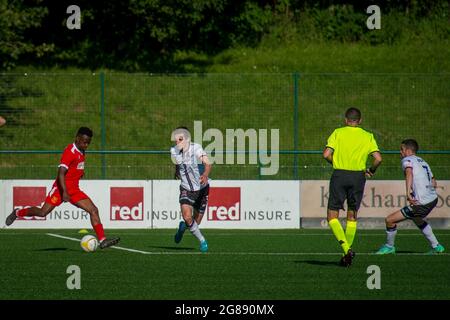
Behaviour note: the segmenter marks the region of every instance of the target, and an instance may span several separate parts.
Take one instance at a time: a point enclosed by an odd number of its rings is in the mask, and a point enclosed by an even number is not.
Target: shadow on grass
[[[179,250],[184,250],[191,251],[195,249],[196,248],[188,247],[180,247],[170,246],[172,247],[168,246],[148,246],[151,248],[162,249],[177,250],[181,251]]]
[[[51,248],[37,249],[33,251],[72,251],[72,249],[60,247],[55,247],[57,248]]]
[[[295,263],[300,264],[308,264],[316,266],[322,266],[333,267],[337,266],[340,267],[339,261],[327,261],[309,260],[296,260]]]

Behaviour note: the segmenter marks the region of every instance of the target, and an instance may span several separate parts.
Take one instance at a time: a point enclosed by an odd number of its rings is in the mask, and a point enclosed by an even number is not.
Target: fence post
[[[260,160],[259,152],[259,148],[257,154],[258,171],[258,180],[261,180],[262,175],[261,172],[262,168]]]
[[[294,154],[294,160],[293,177],[296,181],[297,180],[299,179],[298,170],[298,157],[299,157],[298,153],[299,135],[299,103],[299,78],[300,76],[298,72],[293,73],[294,87],[294,115],[293,119],[294,123],[293,130],[294,128],[294,134],[293,136],[294,140],[293,144],[294,144],[293,148],[295,153]]]
[[[105,97],[105,76],[104,72],[100,72],[100,83],[101,87],[100,104],[101,111],[100,109],[101,117],[101,150],[105,152],[106,144],[106,138],[105,117],[105,105],[104,101]],[[106,179],[106,154],[102,152],[101,159],[101,172],[102,170],[101,177],[102,179]]]

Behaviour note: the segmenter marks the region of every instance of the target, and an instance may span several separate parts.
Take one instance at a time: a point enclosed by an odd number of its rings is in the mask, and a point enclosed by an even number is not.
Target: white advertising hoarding
[[[360,218],[384,218],[391,213],[407,205],[405,190],[405,182],[400,180],[367,180],[365,187],[364,194],[358,216]],[[326,214],[329,194],[329,180],[303,180],[301,183],[301,218],[326,218]],[[436,218],[450,218],[450,181],[438,181],[438,186],[437,190],[438,196],[438,203],[435,209],[430,213],[429,217]]]
[[[245,181],[213,180],[210,185],[208,207],[201,224],[202,228],[253,229],[266,229],[299,228],[299,181]],[[179,181],[153,180],[153,205],[152,228],[176,228],[181,218],[179,200]]]
[[[300,228],[300,217],[304,227],[326,227],[326,224],[309,223],[317,219],[326,221],[326,209],[328,201],[328,180],[280,181],[265,181],[213,180],[211,183],[208,207],[201,224],[201,228],[254,229],[267,229]],[[177,228],[181,215],[179,201],[179,180],[85,180],[80,182],[80,187],[93,201],[99,210],[100,217],[105,229],[118,228]],[[364,197],[360,209],[359,218],[377,219],[382,221],[375,226],[382,228],[384,217],[406,205],[404,181],[377,181],[367,180]],[[15,208],[42,205],[53,184],[53,180],[0,180],[0,227],[4,227],[5,217]],[[91,228],[89,214],[69,203],[64,203],[44,218],[18,218],[10,228]],[[450,215],[450,181],[439,181],[438,193],[439,199],[438,204],[429,217],[449,221]],[[341,211],[341,217],[346,216]]]
[[[80,182],[80,189],[87,194],[98,208],[101,221],[105,229],[112,228],[145,228],[150,227],[151,193],[151,182],[146,181],[120,180],[85,180]],[[15,208],[19,209],[32,206],[42,206],[53,184],[54,180],[2,180],[1,185],[1,218],[0,225],[4,226],[6,216]],[[63,203],[45,217],[30,217],[18,218],[9,228],[91,228],[90,217],[87,212],[69,203]]]
[[[211,183],[208,207],[202,222],[202,228],[260,229],[299,228],[299,181],[222,181],[218,180]],[[114,228],[176,228],[181,218],[179,199],[179,181],[173,180],[158,180],[150,181],[128,180],[85,180],[80,182],[80,187],[93,201],[99,210],[100,217],[105,229]],[[2,180],[1,185],[1,224],[4,228],[5,217],[15,208],[20,208],[32,206],[42,206],[48,193],[52,189],[53,180]],[[18,218],[10,228],[91,228],[89,214],[69,203],[64,203],[57,207],[45,218],[33,217]]]

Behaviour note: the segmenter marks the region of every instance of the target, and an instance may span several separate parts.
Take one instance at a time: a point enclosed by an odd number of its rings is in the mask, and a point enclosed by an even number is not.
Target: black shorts
[[[418,218],[416,217],[424,218],[432,211],[437,204],[438,200],[438,198],[435,199],[435,200],[429,203],[422,205],[414,205],[406,206],[404,207],[400,210],[404,217],[408,219]]]
[[[364,189],[366,180],[364,171],[334,170],[331,177],[329,187],[329,192],[328,209],[338,211],[345,208],[343,206],[345,200],[347,200],[347,204],[348,210],[358,211],[363,197]]]
[[[208,185],[202,189],[195,191],[191,191],[187,190],[180,186],[180,190],[179,203],[182,204],[186,204],[190,205],[195,209],[201,214],[204,214],[205,211],[207,206],[208,201],[209,189],[209,185]]]

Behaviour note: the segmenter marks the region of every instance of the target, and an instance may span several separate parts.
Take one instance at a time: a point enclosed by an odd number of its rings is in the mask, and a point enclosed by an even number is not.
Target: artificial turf
[[[200,299],[217,300],[252,300],[281,299],[285,300],[322,299],[419,299],[423,300],[450,299],[450,255],[425,255],[429,248],[421,233],[415,230],[399,230],[396,255],[378,256],[373,254],[386,238],[382,230],[359,230],[354,245],[357,254],[351,268],[339,267],[340,248],[329,230],[203,230],[211,248],[207,254],[200,253],[197,240],[187,232],[181,244],[176,245],[173,241],[174,230],[108,230],[108,234],[122,237],[119,247],[138,251],[119,250],[111,248],[90,253],[83,252],[78,242],[71,240],[48,235],[49,233],[80,240],[81,236],[76,230],[2,230],[0,232],[0,299],[106,299],[195,300]],[[79,266],[81,274],[81,289],[68,290],[67,281],[71,274],[66,271],[70,265]],[[380,267],[381,289],[368,289],[367,282],[372,273],[367,270],[372,264]],[[450,230],[436,230],[437,237],[444,246],[450,248]]]

